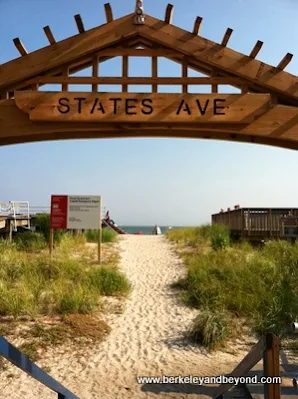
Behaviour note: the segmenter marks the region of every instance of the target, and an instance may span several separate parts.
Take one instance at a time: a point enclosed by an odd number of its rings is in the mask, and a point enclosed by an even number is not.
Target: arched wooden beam
[[[281,70],[283,70],[291,61],[293,57],[293,54],[289,53],[286,54],[286,55],[281,61],[278,65],[277,68]]]
[[[46,26],[43,28],[46,35],[51,45],[56,43],[56,41],[51,30],[49,26]]]
[[[226,47],[231,36],[233,32],[233,29],[229,28],[227,29],[222,41],[221,45],[225,47]]]
[[[21,41],[19,38],[15,38],[14,40],[13,38],[13,41],[17,49],[22,56],[24,56],[28,54],[27,50],[26,50]]]
[[[203,18],[198,16],[195,21],[193,30],[193,34],[198,35],[200,30],[201,25]]]
[[[84,33],[85,31],[84,25],[81,17],[80,14],[78,14],[74,16],[76,23],[79,33]]]
[[[166,9],[165,18],[165,22],[169,24],[172,24],[173,14],[174,10],[174,6],[172,4],[168,4]]]
[[[104,7],[106,16],[107,23],[112,22],[113,20],[113,14],[112,9],[110,3],[106,3],[105,5],[104,3]]]
[[[258,40],[251,52],[249,57],[251,58],[255,58],[261,49],[263,45],[263,42]]]

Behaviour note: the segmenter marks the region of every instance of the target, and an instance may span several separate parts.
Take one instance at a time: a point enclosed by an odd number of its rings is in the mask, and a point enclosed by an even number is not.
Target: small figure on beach
[[[156,225],[155,226],[152,233],[154,235],[161,235],[162,234],[161,231],[160,227]]]
[[[106,212],[105,220],[108,222],[110,222],[110,220],[109,211]]]

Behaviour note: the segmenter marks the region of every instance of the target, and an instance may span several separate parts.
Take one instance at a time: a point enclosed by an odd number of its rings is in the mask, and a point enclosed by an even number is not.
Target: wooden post
[[[12,236],[13,228],[13,224],[12,220],[9,220],[9,242],[12,243]]]
[[[101,200],[101,196],[99,199],[99,206],[100,214],[99,221],[98,238],[98,264],[101,264],[101,252],[102,234],[102,217]]]
[[[266,334],[266,349],[264,353],[263,361],[264,365],[264,377],[280,377],[280,372],[279,349],[279,341],[277,337],[273,334]],[[275,383],[273,384],[264,384],[264,399],[280,399],[280,384]]]
[[[51,259],[53,254],[54,240],[54,229],[50,228],[49,243],[49,252]]]

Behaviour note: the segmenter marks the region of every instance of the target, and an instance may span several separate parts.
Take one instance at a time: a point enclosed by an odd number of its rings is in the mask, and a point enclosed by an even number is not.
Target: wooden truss
[[[74,16],[79,34],[57,43],[49,26],[43,27],[50,45],[31,53],[27,51],[19,38],[13,40],[21,56],[0,66],[0,145],[37,141],[77,138],[142,137],[180,137],[218,139],[258,143],[294,149],[298,149],[298,78],[284,71],[293,56],[288,53],[275,68],[256,59],[263,45],[261,41],[257,42],[248,56],[227,48],[233,29],[227,28],[220,45],[200,36],[201,17],[196,18],[192,32],[188,32],[172,25],[173,5],[167,5],[164,21],[144,14],[142,1],[137,1],[139,11],[115,20],[110,4],[105,4],[106,23],[94,29],[86,30],[80,14]],[[99,92],[101,85],[122,85],[122,91],[118,96],[122,100],[139,107],[138,102],[157,105],[151,113],[145,111],[138,116],[129,117],[137,113],[120,112],[117,116],[108,95]],[[151,57],[152,77],[129,77],[129,59],[131,57]],[[181,77],[158,77],[158,57],[164,57],[181,64]],[[122,57],[122,77],[100,77],[100,63],[118,56]],[[152,91],[149,95],[128,92],[128,85],[151,85]],[[158,93],[158,85],[178,85],[183,89],[181,94]],[[210,95],[188,93],[191,85],[210,85]],[[70,84],[90,84],[90,93],[75,93],[68,91]],[[218,94],[218,85],[231,85],[241,90],[241,94]],[[38,90],[45,84],[61,84],[61,92],[50,93]],[[208,107],[213,101],[224,102],[226,112],[212,112]],[[92,67],[92,76],[76,77],[70,75],[88,67]],[[59,112],[59,106],[61,98],[67,98],[70,113]],[[204,73],[207,77],[188,77],[188,68]],[[104,112],[104,117],[91,112],[99,103]],[[187,104],[194,104],[200,113],[188,112]],[[73,108],[85,104],[84,109]],[[76,95],[84,99],[78,102]]]

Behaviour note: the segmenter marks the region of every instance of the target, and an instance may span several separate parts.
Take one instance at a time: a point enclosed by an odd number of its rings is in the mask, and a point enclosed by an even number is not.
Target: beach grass
[[[115,242],[117,235],[116,233],[106,228],[104,229],[102,229],[102,243],[104,243]],[[87,242],[93,243],[97,243],[98,241],[98,231],[93,230],[89,230],[84,233],[86,238]]]
[[[262,334],[269,332],[273,333],[281,338],[287,335],[292,322],[298,319],[298,244],[293,245],[285,241],[275,241],[267,242],[264,248],[252,248],[249,243],[234,244],[226,240],[226,232],[217,226],[215,236],[217,240],[212,240],[213,228],[204,226],[200,228],[183,229],[184,231],[171,231],[167,233],[167,237],[181,246],[182,242],[198,249],[181,255],[187,267],[187,277],[174,284],[181,289],[181,296],[185,303],[198,309],[203,315],[208,312],[209,316],[200,316],[199,329],[204,329],[200,323],[214,324],[215,331],[219,330],[217,313],[223,312],[235,318],[239,318],[248,325],[253,333]],[[209,251],[201,251],[199,245],[203,243],[210,246]],[[208,342],[213,342],[212,339],[201,338],[201,343]],[[229,335],[220,335],[220,340]],[[210,312],[214,314],[214,319],[210,316]],[[198,237],[196,242],[194,237]]]
[[[84,248],[85,236],[81,234],[73,237],[66,235],[61,238],[60,246],[51,260],[47,252],[29,253],[20,249],[25,241],[15,242],[10,244],[5,241],[0,241],[0,316],[10,316],[17,317],[26,315],[34,318],[40,315],[61,315],[77,313],[82,314],[90,314],[101,305],[101,295],[127,295],[130,289],[130,285],[125,277],[118,269],[115,263],[110,263],[99,266],[94,264],[93,258],[87,258]]]

